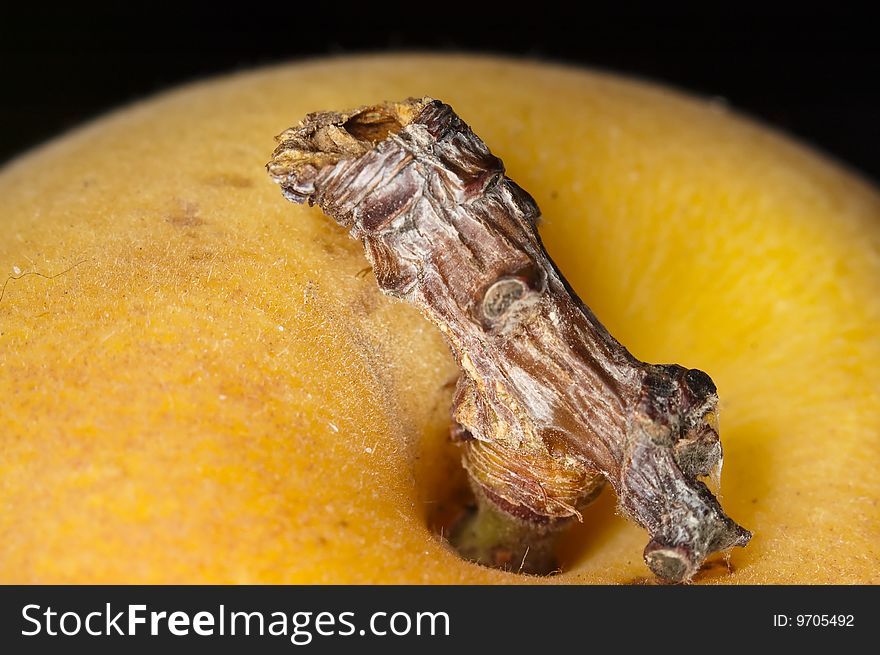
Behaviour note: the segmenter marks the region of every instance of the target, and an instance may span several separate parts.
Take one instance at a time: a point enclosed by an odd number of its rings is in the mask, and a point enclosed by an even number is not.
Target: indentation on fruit
[[[586,558],[585,554],[610,539],[610,535],[626,526],[626,522],[615,514],[616,504],[613,493],[608,491],[582,510],[584,524],[574,523],[577,529],[560,531],[548,544],[549,548],[542,552],[526,541],[518,544],[516,539],[503,539],[491,544],[492,535],[486,536],[483,526],[478,534],[467,534],[469,524],[478,510],[477,500],[461,462],[461,445],[450,439],[446,430],[441,428],[423,437],[415,462],[414,473],[425,522],[429,530],[452,551],[477,565],[486,565],[516,574],[533,575],[553,575],[568,571]],[[509,529],[509,522],[503,521],[498,524],[499,529]],[[477,562],[487,556],[491,557],[491,561]]]
[[[430,432],[421,439],[418,452],[414,461],[413,472],[421,505],[423,509],[422,515],[430,531],[447,544],[452,528],[474,502],[474,497],[469,485],[467,475],[461,464],[461,452],[459,447],[450,440],[448,432],[441,419]]]
[[[481,532],[467,532],[478,509],[477,500],[460,466],[459,449],[453,445],[450,453],[441,459],[439,475],[418,475],[420,490],[425,498],[425,520],[432,533],[458,555],[474,564],[498,568],[514,574],[550,576],[572,571],[628,526],[626,521],[616,513],[616,498],[611,490],[606,490],[598,499],[581,510],[583,523],[572,522],[570,528],[549,534],[547,547],[509,539],[493,539],[493,535],[485,535],[485,522],[481,526]],[[510,521],[498,522],[499,529],[509,529]],[[524,532],[534,541],[533,526]],[[490,561],[479,561],[488,557]]]

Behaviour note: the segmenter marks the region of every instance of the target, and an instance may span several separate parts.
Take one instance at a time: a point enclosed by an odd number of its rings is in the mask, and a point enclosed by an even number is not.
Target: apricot
[[[535,197],[544,212],[542,235],[559,268],[614,335],[642,360],[678,363],[707,370],[720,388],[724,508],[755,535],[750,545],[708,565],[696,582],[769,583],[877,583],[880,566],[880,295],[880,194],[861,178],[807,148],[716,105],[638,81],[571,68],[489,57],[392,55],[308,61],[197,83],[120,110],[19,158],[0,172],[0,269],[7,280],[0,305],[0,577],[3,583],[472,583],[523,582],[622,583],[645,580],[644,532],[618,515],[609,489],[559,547],[562,573],[545,579],[485,568],[460,559],[440,535],[461,499],[465,480],[447,430],[456,369],[441,336],[414,308],[381,295],[359,245],[316,208],[292,206],[264,172],[276,135],[309,112],[427,94],[448,102],[507,164],[508,174]]]

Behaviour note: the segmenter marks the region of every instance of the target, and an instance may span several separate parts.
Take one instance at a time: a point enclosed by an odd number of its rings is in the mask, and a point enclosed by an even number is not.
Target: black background
[[[112,6],[17,4],[0,9],[0,70],[2,77],[0,112],[0,162],[82,121],[107,110],[190,79],[298,57],[351,52],[411,49],[490,51],[583,64],[627,73],[671,84],[703,95],[725,98],[733,107],[762,119],[813,144],[878,181],[880,177],[880,38],[872,15],[823,3],[782,8],[772,3],[758,10],[737,5],[714,11],[675,8],[659,2],[640,9],[610,8],[589,3],[567,3],[569,8],[541,1],[507,6],[501,2],[393,4],[374,2],[351,5],[319,1],[257,2],[250,0],[199,5],[126,2]]]

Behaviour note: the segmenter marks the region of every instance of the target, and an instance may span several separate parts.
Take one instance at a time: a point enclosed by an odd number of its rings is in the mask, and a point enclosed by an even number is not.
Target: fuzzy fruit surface
[[[518,575],[467,563],[430,532],[465,483],[456,448],[448,443],[449,411],[457,370],[440,334],[411,307],[380,295],[359,246],[315,208],[292,206],[281,198],[263,169],[273,136],[310,111],[424,94],[445,99],[472,126],[543,210],[541,236],[563,273],[610,331],[640,359],[702,368],[718,384],[725,460],[722,489],[724,508],[756,535],[750,545],[697,575],[697,582],[876,582],[880,559],[880,365],[880,197],[870,185],[808,149],[714,105],[645,83],[569,68],[489,57],[396,55],[304,62],[190,85],[107,116],[20,158],[0,172],[0,277],[40,272],[8,281],[0,309],[0,582],[398,582],[477,583],[521,581]],[[650,577],[641,557],[645,534],[614,513],[614,496],[607,489],[556,553],[564,573],[528,581],[629,583]]]

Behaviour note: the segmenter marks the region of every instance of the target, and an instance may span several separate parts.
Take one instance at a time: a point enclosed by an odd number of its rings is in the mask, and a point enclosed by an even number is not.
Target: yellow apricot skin
[[[700,572],[697,583],[877,583],[880,566],[880,393],[880,196],[867,182],[801,145],[731,113],[723,106],[616,76],[533,62],[470,56],[393,55],[302,62],[193,84],[109,115],[14,161],[0,175],[0,275],[10,275],[0,309],[0,583],[631,583],[649,578],[641,554],[647,535],[618,514],[609,489],[559,547],[563,573],[549,578],[530,578],[465,562],[428,528],[462,480],[456,449],[446,441],[455,367],[440,335],[413,308],[380,295],[359,245],[316,209],[288,204],[263,170],[277,134],[309,112],[430,94],[451,104],[506,163],[510,177],[535,196],[545,216],[541,231],[548,250],[581,297],[636,357],[706,369],[719,387],[725,461],[722,504],[731,516],[755,533],[751,544]]]

